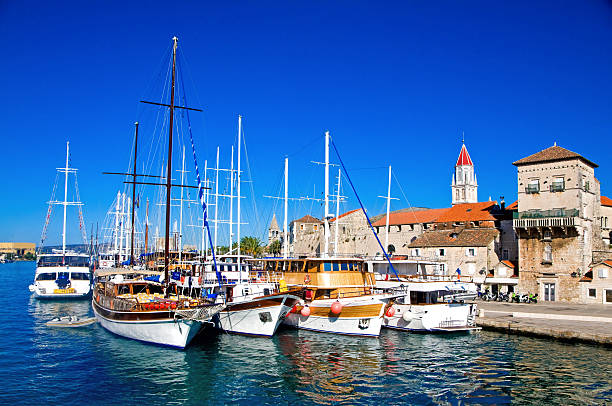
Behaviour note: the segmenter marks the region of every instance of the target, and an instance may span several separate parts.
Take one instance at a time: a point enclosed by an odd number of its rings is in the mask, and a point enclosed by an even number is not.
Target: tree
[[[246,254],[255,257],[260,256],[263,252],[263,245],[261,240],[256,237],[246,236],[241,239],[241,251]]]
[[[29,261],[37,259],[36,258],[36,257],[33,253],[29,252],[26,252],[24,256],[24,259]]]
[[[281,253],[282,249],[282,245],[280,240],[275,240],[271,242],[267,248],[267,250],[270,254],[278,256]]]

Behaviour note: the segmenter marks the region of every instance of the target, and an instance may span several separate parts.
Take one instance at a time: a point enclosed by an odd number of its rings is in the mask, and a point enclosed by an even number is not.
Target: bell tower
[[[475,203],[478,201],[477,196],[477,180],[474,170],[474,166],[463,140],[459,156],[455,166],[455,171],[452,180],[451,191],[452,189],[452,205],[467,203]]]

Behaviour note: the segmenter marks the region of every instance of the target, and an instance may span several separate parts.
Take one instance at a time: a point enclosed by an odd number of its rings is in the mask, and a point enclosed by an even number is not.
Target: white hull
[[[383,327],[403,330],[424,332],[465,331],[474,329],[470,322],[470,316],[473,312],[473,308],[471,304],[452,303],[441,303],[439,304],[421,305],[399,304],[394,304],[395,314],[391,317],[384,316],[383,321]]]
[[[379,336],[382,323],[382,315],[388,298],[372,296],[357,298],[339,299],[343,307],[339,315],[335,315],[329,310],[336,299],[314,300],[307,304],[311,309],[311,314],[307,317],[303,316],[299,310],[295,313],[289,313],[285,319],[284,323],[290,326],[302,329],[314,331],[347,335],[370,336],[376,337]]]
[[[203,323],[197,321],[180,319],[165,319],[149,321],[126,321],[112,320],[104,317],[97,312],[95,304],[93,306],[95,315],[97,320],[104,328],[113,333],[123,337],[154,344],[174,347],[184,349],[197,334],[202,327]]]
[[[91,270],[87,267],[77,267],[60,266],[56,267],[37,267],[35,275],[35,282],[29,286],[30,291],[33,292],[36,298],[45,299],[76,299],[88,297],[92,291],[92,286],[90,281],[91,277]],[[89,280],[77,279],[69,279],[69,286],[74,292],[68,293],[64,290],[60,289],[55,280],[37,280],[40,274],[50,273],[57,275],[59,272],[71,275],[74,273],[85,274],[89,275]]]
[[[285,317],[291,310],[297,298],[293,300],[287,299],[294,296],[286,296],[282,298],[282,302],[268,305],[264,302],[270,302],[269,298],[256,299],[246,303],[239,303],[236,305],[229,304],[227,308],[218,314],[217,327],[227,332],[239,334],[272,337]],[[253,306],[249,308],[243,308],[249,305]],[[232,307],[239,309],[234,311]]]

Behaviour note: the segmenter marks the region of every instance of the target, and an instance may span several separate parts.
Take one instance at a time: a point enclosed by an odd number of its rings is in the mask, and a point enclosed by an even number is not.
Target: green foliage
[[[35,260],[36,258],[35,254],[34,254],[30,252],[26,252],[24,256],[24,259],[29,260]]]
[[[280,255],[280,254],[282,250],[282,245],[280,241],[281,240],[273,240],[267,248],[268,253],[272,254],[272,255],[276,256]]]
[[[256,237],[246,236],[241,239],[241,249],[242,253],[256,257],[260,256],[263,252],[264,248],[262,241]]]

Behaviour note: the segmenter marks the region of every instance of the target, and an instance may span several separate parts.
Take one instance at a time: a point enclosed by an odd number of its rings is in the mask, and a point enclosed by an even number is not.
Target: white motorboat
[[[96,317],[90,317],[80,318],[76,316],[64,316],[62,317],[58,317],[51,320],[46,323],[47,326],[53,327],[72,328],[81,327],[85,326],[90,325],[96,322]]]
[[[88,297],[91,293],[92,276],[90,266],[89,255],[70,251],[56,252],[49,254],[39,254],[34,280],[34,282],[29,288],[34,293],[37,298],[46,299],[54,299],[83,298]]]

